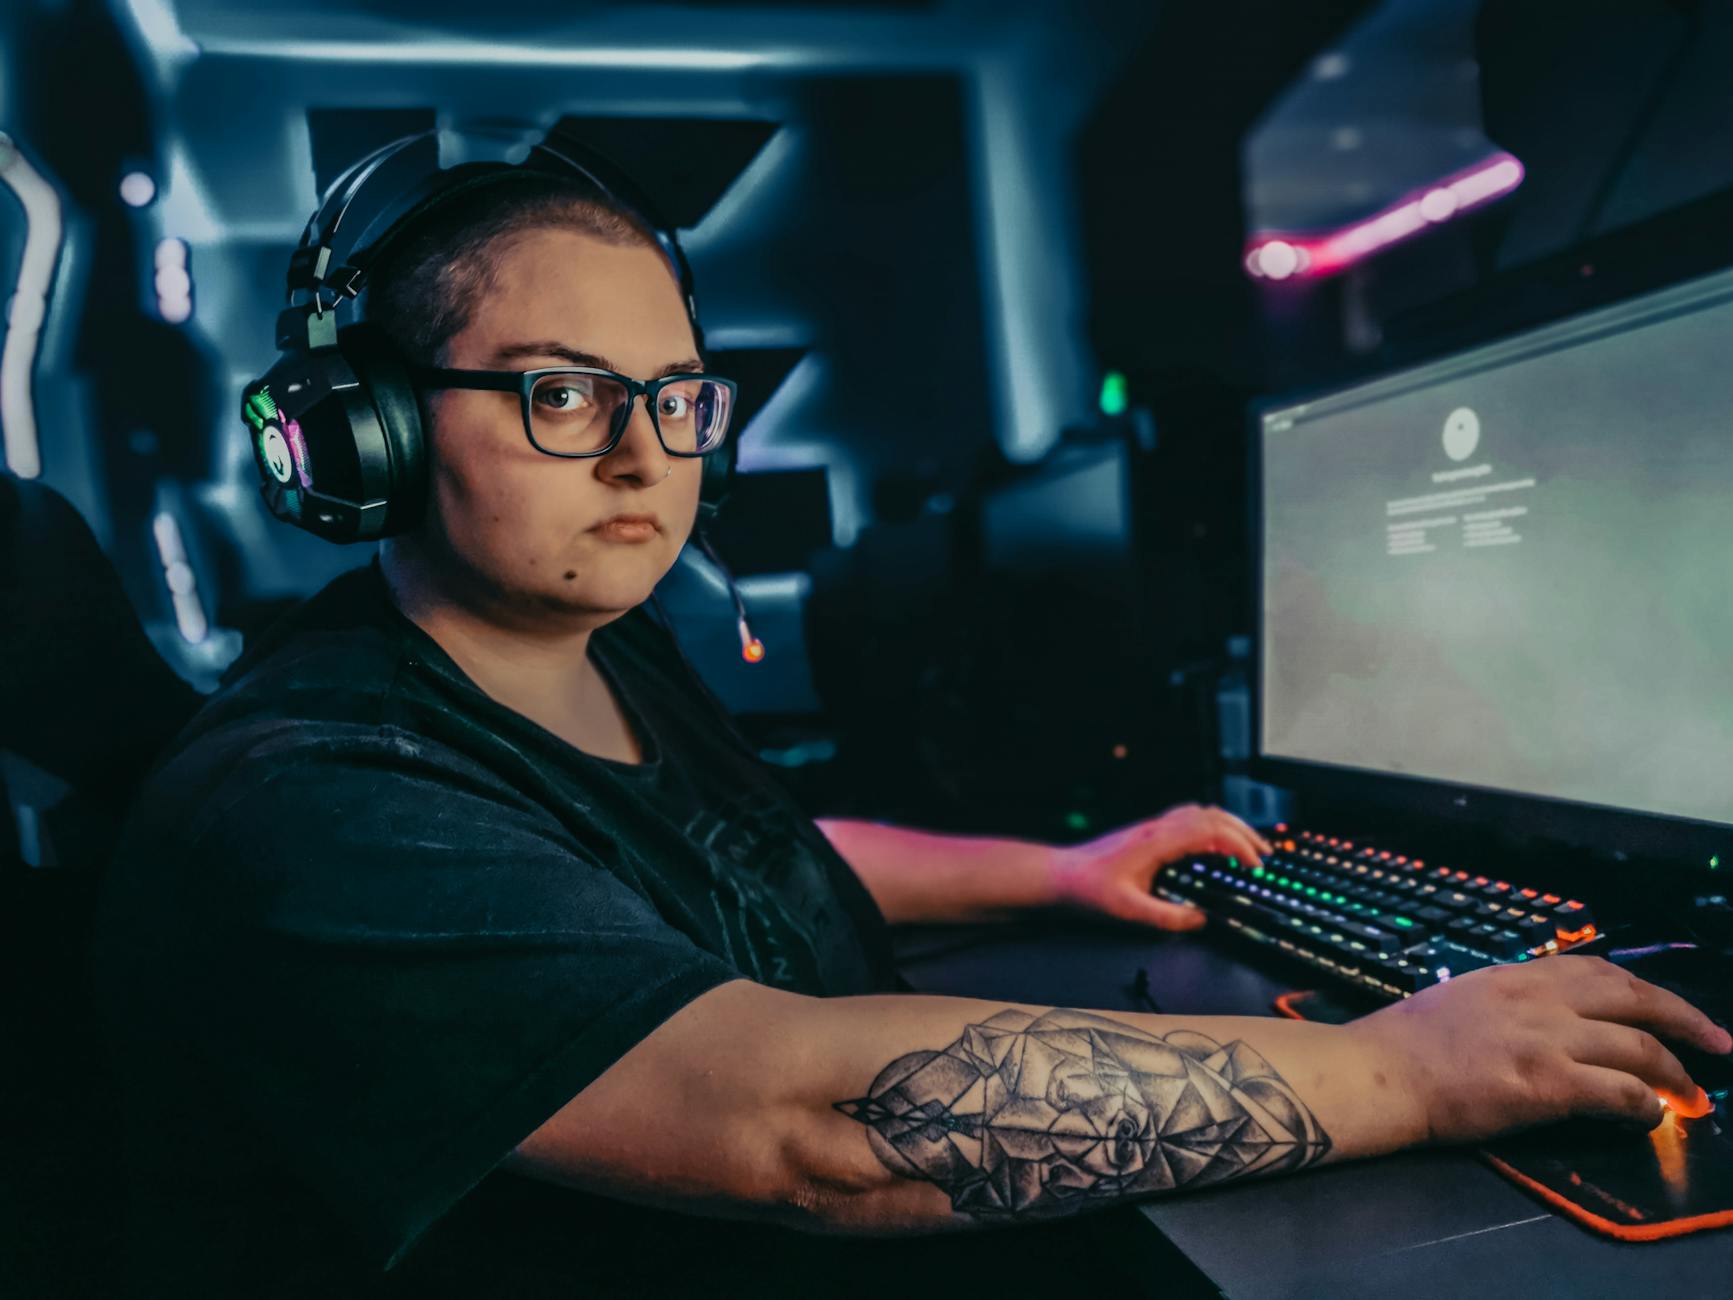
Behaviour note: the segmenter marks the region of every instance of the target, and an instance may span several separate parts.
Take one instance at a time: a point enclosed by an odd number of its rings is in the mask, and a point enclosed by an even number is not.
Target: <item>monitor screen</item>
[[[1260,749],[1264,756],[1717,823],[1733,823],[1733,272],[1724,272],[1308,401],[1278,404],[1261,414],[1262,587]]]

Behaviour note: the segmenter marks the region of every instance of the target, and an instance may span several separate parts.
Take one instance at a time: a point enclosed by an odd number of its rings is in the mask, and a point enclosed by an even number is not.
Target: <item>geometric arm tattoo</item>
[[[884,1068],[865,1097],[836,1103],[836,1109],[865,1125],[874,1154],[895,1175],[932,1182],[948,1195],[955,1212],[997,1220],[1080,1210],[1091,1202],[1210,1184],[1243,1175],[1301,1169],[1323,1158],[1332,1143],[1314,1116],[1264,1058],[1240,1040],[1225,1046],[1189,1030],[1157,1035],[1092,1013],[1055,1009],[1038,1016],[1008,1010],[964,1029],[961,1037],[941,1050],[909,1053]]]

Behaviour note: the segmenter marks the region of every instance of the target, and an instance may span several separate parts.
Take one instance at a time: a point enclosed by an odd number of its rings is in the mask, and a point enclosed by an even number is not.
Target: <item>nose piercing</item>
[[[665,471],[664,480],[671,476],[672,472],[672,467],[670,464]]]

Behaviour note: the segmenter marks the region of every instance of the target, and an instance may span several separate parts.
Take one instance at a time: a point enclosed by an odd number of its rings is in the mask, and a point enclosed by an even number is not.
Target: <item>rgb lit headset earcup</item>
[[[375,412],[389,464],[386,493],[388,503],[384,525],[376,536],[396,535],[412,530],[424,519],[428,486],[425,409],[401,356],[373,323],[364,321],[346,326],[338,333],[338,347]]]

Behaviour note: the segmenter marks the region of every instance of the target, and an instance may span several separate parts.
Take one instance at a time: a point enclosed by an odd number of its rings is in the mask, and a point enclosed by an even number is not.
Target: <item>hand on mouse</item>
[[[1476,1141],[1502,1132],[1574,1116],[1600,1117],[1653,1127],[1664,1117],[1659,1094],[1667,1094],[1686,1112],[1703,1094],[1663,1040],[1673,1040],[1717,1055],[1733,1050],[1733,1037],[1683,999],[1596,957],[1563,956],[1470,972],[1368,1016],[1347,1027],[1374,1055],[1397,1065],[1399,1090],[1412,1099],[1415,1141]]]

